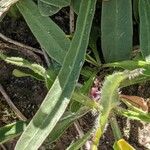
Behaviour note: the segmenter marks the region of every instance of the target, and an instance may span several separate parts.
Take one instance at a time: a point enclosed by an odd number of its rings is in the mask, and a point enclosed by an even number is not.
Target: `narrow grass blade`
[[[94,130],[91,130],[85,134],[81,139],[79,139],[75,142],[70,145],[66,150],[79,150],[86,142],[90,137],[93,131]]]
[[[101,30],[102,38],[101,36],[102,42],[102,49],[104,57],[106,62],[111,62],[129,59],[132,48],[132,7],[131,0],[110,0],[108,1],[103,1],[102,4],[102,11],[101,26]]]
[[[90,112],[88,111],[90,110],[85,107],[82,108],[75,113],[71,113],[71,112],[65,115],[63,115],[63,118],[59,120],[59,121],[54,128],[54,131],[53,129],[51,133],[48,137],[49,143],[51,143],[58,139],[66,130],[73,122],[83,116],[88,112]]]
[[[68,105],[70,101],[71,96],[74,89],[80,73],[81,68],[83,64],[87,46],[88,46],[89,37],[92,23],[93,16],[94,16],[96,0],[82,0],[79,15],[77,20],[76,31],[72,41],[71,45],[67,54],[65,58],[61,69],[51,88],[48,93],[36,114],[31,121],[19,140],[16,145],[15,150],[29,150],[34,149],[34,150],[38,149],[45,139],[53,129],[61,117]]]
[[[139,3],[139,9],[140,25],[140,48],[144,57],[147,61],[150,61],[150,1],[148,0],[140,0]]]
[[[145,61],[139,61],[141,60],[136,61],[130,60],[125,60],[127,61],[123,61],[111,63],[104,64],[103,67],[109,67],[120,68],[124,69],[133,70],[137,68],[150,68],[150,63]]]
[[[143,114],[140,110],[140,112],[131,110],[121,109],[119,109],[117,110],[118,114],[122,115],[130,119],[135,120],[142,121],[148,123],[150,123],[150,113],[147,113],[147,114],[143,112]]]
[[[4,143],[11,140],[19,135],[23,132],[26,127],[28,123],[23,121],[18,121],[16,122],[15,122],[0,128],[0,144]]]

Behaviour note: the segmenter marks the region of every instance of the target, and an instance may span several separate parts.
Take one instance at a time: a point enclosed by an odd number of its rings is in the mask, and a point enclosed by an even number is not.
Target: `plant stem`
[[[122,135],[118,125],[118,123],[115,116],[113,114],[112,117],[109,119],[113,133],[114,136],[116,141],[117,141],[122,138]]]

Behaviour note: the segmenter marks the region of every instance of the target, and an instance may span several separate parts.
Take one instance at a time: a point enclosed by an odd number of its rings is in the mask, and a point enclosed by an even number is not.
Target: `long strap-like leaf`
[[[109,0],[107,1],[103,1],[102,6],[102,18],[101,23],[102,43],[102,49],[104,56],[106,62],[113,62],[115,61],[129,59],[132,48],[132,7],[131,0]]]
[[[64,32],[48,17],[43,17],[40,13],[35,3],[31,0],[20,0],[17,4],[17,6],[25,19],[29,27],[39,43],[40,43],[41,47],[48,53],[48,55],[59,63],[62,64],[67,51],[69,48],[70,44],[70,40],[66,38],[66,36]]]
[[[150,61],[150,1],[148,0],[140,0],[139,3],[139,8],[140,24],[140,46],[142,53],[144,57],[147,61]]]
[[[64,112],[69,103],[71,96],[72,93],[74,89],[79,76],[80,71],[83,64],[87,46],[88,44],[90,31],[93,17],[95,8],[96,0],[82,0],[82,1],[78,18],[77,23],[77,27],[72,43],[66,56],[61,70],[53,85],[52,86],[38,111],[29,124],[27,128],[24,133],[23,133],[16,146],[15,150],[36,150],[42,143],[48,135],[53,129],[60,118]]]

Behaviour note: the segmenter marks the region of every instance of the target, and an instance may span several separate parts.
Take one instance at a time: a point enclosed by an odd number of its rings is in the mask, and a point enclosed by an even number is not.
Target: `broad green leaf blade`
[[[94,130],[92,130],[88,131],[81,139],[79,139],[75,142],[70,145],[66,150],[79,150],[86,142],[90,137],[93,131]]]
[[[0,3],[0,22],[3,17],[4,13],[8,11],[10,7],[18,1],[19,0],[1,0]]]
[[[102,38],[101,36],[102,42],[102,49],[104,57],[106,62],[111,62],[129,59],[132,48],[132,7],[131,0],[110,0],[108,1],[103,1],[102,4],[102,11],[101,26],[101,30]]]
[[[40,0],[43,2],[47,4],[48,4],[59,7],[64,7],[70,5],[70,0]]]
[[[150,61],[150,1],[148,0],[140,0],[139,3],[139,9],[140,25],[140,48],[144,57],[147,61]]]
[[[45,3],[40,0],[38,0],[38,7],[40,12],[42,16],[51,16],[56,13],[62,8],[60,7],[58,7],[48,4]]]
[[[66,38],[65,34],[52,20],[48,17],[42,17],[35,3],[32,2],[34,1],[28,0],[20,0],[17,4],[18,7],[20,12],[21,12],[30,28],[32,32],[41,46],[48,54],[48,55],[59,63],[62,64],[63,60],[70,45],[70,40]]]
[[[71,5],[73,8],[76,14],[80,13],[79,12],[80,7],[81,3],[82,0],[71,0]]]
[[[18,121],[16,122],[15,122],[0,128],[0,144],[4,143],[10,140],[11,140],[16,137],[22,133],[26,127],[27,126],[27,122],[22,121]]]
[[[35,150],[39,148],[39,147],[45,139],[53,129],[61,117],[68,105],[70,101],[71,96],[74,89],[80,73],[81,68],[83,64],[87,46],[88,46],[89,36],[91,28],[93,16],[94,16],[96,0],[82,0],[81,9],[80,8],[79,16],[77,20],[76,31],[72,41],[71,45],[67,54],[65,58],[61,69],[51,88],[48,93],[36,114],[30,122],[28,126],[22,135],[17,144],[15,150],[28,150],[33,149]]]

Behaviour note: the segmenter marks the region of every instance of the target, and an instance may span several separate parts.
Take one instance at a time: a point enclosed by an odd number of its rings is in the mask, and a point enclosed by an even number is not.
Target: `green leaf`
[[[96,77],[96,74],[99,72],[94,70],[93,71],[93,72],[89,79],[85,82],[84,83],[84,84],[81,89],[80,91],[82,91],[80,92],[86,95],[88,95],[92,86],[94,81]]]
[[[69,5],[70,4],[70,0],[39,0],[41,1],[47,4],[48,4],[58,7],[64,7]]]
[[[111,63],[104,64],[103,67],[114,67],[115,68],[116,67],[124,69],[132,70],[138,68],[146,68],[144,69],[149,68],[150,68],[150,63],[145,61],[139,61],[141,60],[138,61],[126,60],[127,61],[123,61]]]
[[[0,128],[0,144],[4,143],[11,140],[21,134],[24,129],[26,128],[27,124],[27,122],[22,121],[19,121],[15,122]]]
[[[98,105],[99,105],[98,103],[91,99],[87,96],[85,95],[89,95],[90,90],[92,86],[92,85],[97,73],[98,72],[93,70],[93,74],[91,76],[84,84],[80,89],[75,91],[72,96],[72,100],[73,100],[70,106],[70,110],[73,112],[75,112],[84,105],[85,106],[89,107],[90,108],[94,108],[99,109]]]
[[[100,64],[92,57],[88,54],[86,54],[86,61],[93,65],[97,67],[100,67]]]
[[[93,68],[86,66],[84,67],[83,67],[81,71],[81,75],[88,79],[90,78],[93,73],[94,70],[94,73],[97,69],[98,68],[94,68],[93,66]]]
[[[6,62],[17,66],[26,68],[30,69],[37,74],[37,78],[39,76],[43,78],[44,80],[46,72],[45,68],[38,64],[34,63],[32,63],[23,58],[17,57],[9,57],[1,53],[0,54],[0,59],[4,60]],[[47,78],[49,78],[48,75]]]
[[[143,68],[144,70],[143,69],[143,74],[146,76],[150,76],[150,62],[142,61],[132,61],[128,60],[130,61],[124,61],[111,63],[105,64],[104,63],[103,67],[116,67],[129,70],[133,70],[139,68]]]
[[[1,0],[0,3],[0,22],[4,16],[4,14],[8,11],[10,7],[18,1],[19,0]]]
[[[95,58],[98,64],[100,65],[101,63],[99,55],[97,48],[97,41],[100,36],[100,29],[99,28],[94,26],[91,30],[90,39],[89,43],[89,47],[91,48]]]
[[[146,113],[139,111],[140,112],[136,111],[129,110],[123,109],[119,109],[117,110],[119,114],[129,118],[130,119],[141,121],[143,121],[149,123],[150,123],[150,113]]]
[[[102,107],[101,113],[99,114],[98,119],[98,124],[96,128],[95,134],[93,140],[94,141],[92,147],[94,147],[94,148],[98,146],[100,137],[101,137],[103,132],[104,132],[105,127],[108,121],[108,118],[110,114],[112,109],[117,106],[117,105],[119,102],[119,95],[118,90],[120,83],[128,77],[127,73],[123,72],[119,72],[111,75],[107,76],[104,82],[101,92],[101,98],[100,103]]]
[[[83,105],[92,109],[94,108],[98,110],[100,109],[100,107],[99,103],[98,103],[91,99],[87,96],[83,95],[83,94],[78,92],[74,92],[72,96],[72,99],[76,101],[77,102],[81,103]]]
[[[140,25],[140,48],[143,55],[146,60],[146,61],[150,61],[150,1],[148,0],[139,0],[139,9]]]
[[[38,7],[40,12],[42,16],[51,16],[58,12],[61,8],[62,7],[59,7],[48,4],[45,3],[40,0],[38,0]]]
[[[33,71],[27,72],[21,71],[17,69],[14,69],[12,73],[15,77],[31,77],[36,79],[37,80],[44,81],[44,78],[40,76],[34,72]]]
[[[102,4],[102,10],[101,27],[101,31],[102,37],[101,35],[102,43],[102,49],[104,57],[106,62],[111,62],[129,59],[132,48],[132,7],[131,0],[109,0],[107,1],[103,1]]]
[[[69,112],[64,114],[62,119],[60,119],[60,120],[56,125],[49,136],[48,137],[49,143],[51,143],[58,139],[66,130],[74,121],[78,119],[84,115],[88,112],[89,112],[89,109],[88,109],[84,107],[83,107],[75,113],[73,113]]]
[[[66,150],[79,150],[86,142],[90,137],[93,131],[94,130],[92,130],[88,131],[84,136],[83,134],[83,137],[79,139],[75,142],[70,145]]]
[[[110,113],[113,108],[116,107],[119,101],[119,97],[118,90],[120,83],[127,78],[128,78],[128,75],[124,72],[117,72],[119,73],[115,73],[112,75],[107,76],[104,82],[101,93],[101,101],[100,103],[102,107],[103,108],[101,112],[100,119],[101,130],[103,131],[108,119]]]
[[[125,70],[128,69],[126,70],[131,70],[139,68],[143,68],[144,69],[141,75],[140,75],[136,78],[131,79],[133,80],[124,80],[120,85],[120,87],[124,87],[139,83],[150,80],[150,63],[145,61],[136,61],[128,60],[130,61],[125,61],[110,63],[104,64],[103,67],[108,67],[121,68]]]
[[[109,118],[109,122],[111,126],[111,127],[115,140],[118,140],[122,138],[122,134],[120,130],[119,125],[117,121],[116,116],[115,117],[114,113],[112,113],[110,119]]]
[[[62,64],[63,62],[63,60],[70,45],[70,40],[66,38],[66,36],[64,32],[48,17],[42,17],[37,7],[33,1],[29,0],[20,0],[17,4],[17,6],[20,12],[21,12],[25,19],[32,32],[41,46],[48,54],[48,55],[59,63]]]
[[[56,77],[56,72],[50,68],[47,70],[42,66],[38,64],[34,63],[32,63],[28,61],[25,59],[18,57],[9,57],[1,53],[0,54],[0,59],[4,60],[6,62],[17,66],[27,68],[31,70],[24,72],[23,72],[19,70],[15,70],[13,71],[13,75],[15,75],[17,77],[29,76],[34,78],[38,80],[45,81],[46,86],[49,90],[51,86]]]
[[[77,112],[75,113],[68,112],[64,113],[64,114],[61,120],[59,120],[59,121],[52,132],[52,133],[48,138],[49,142],[51,143],[53,142],[61,136],[65,131],[73,122],[74,121],[77,119],[78,119],[84,115],[88,112],[89,112],[89,109],[88,109],[84,107],[82,108]],[[16,121],[18,122],[15,122],[0,128],[0,144],[7,142],[20,135],[25,129],[28,123],[29,122],[20,121]]]
[[[131,85],[140,83],[145,82],[150,80],[150,77],[148,76],[142,75],[137,76],[139,77],[134,78],[131,80],[124,80],[120,85],[121,88],[126,87]]]
[[[81,3],[82,0],[71,0],[71,5],[73,8],[76,14],[80,13],[79,12],[80,7]]]
[[[50,16],[58,12],[62,7],[66,7],[66,6],[70,5],[70,0],[38,0],[38,7],[40,11],[40,13],[44,16]]]
[[[77,21],[76,30],[75,34],[68,52],[65,58],[61,69],[52,86],[40,107],[36,114],[30,122],[28,126],[17,143],[15,150],[25,150],[34,149],[34,150],[38,149],[38,148],[53,129],[58,121],[61,117],[68,105],[70,101],[71,96],[74,89],[80,73],[81,68],[83,64],[87,46],[88,46],[89,36],[95,9],[96,0],[83,0],[81,6],[81,7]]]
[[[123,80],[128,79],[129,81],[129,77],[134,76],[134,74],[140,75],[140,74],[137,68],[136,70],[130,71],[118,72],[111,75],[107,76],[104,82],[101,92],[101,98],[100,103],[102,107],[101,113],[99,114],[98,119],[98,123],[97,129],[95,133],[94,139],[93,140],[95,144],[94,146],[98,146],[100,137],[101,137],[103,132],[104,132],[105,127],[108,121],[109,116],[113,108],[114,108],[118,105],[119,101],[119,91],[118,89],[122,81],[125,81]]]

